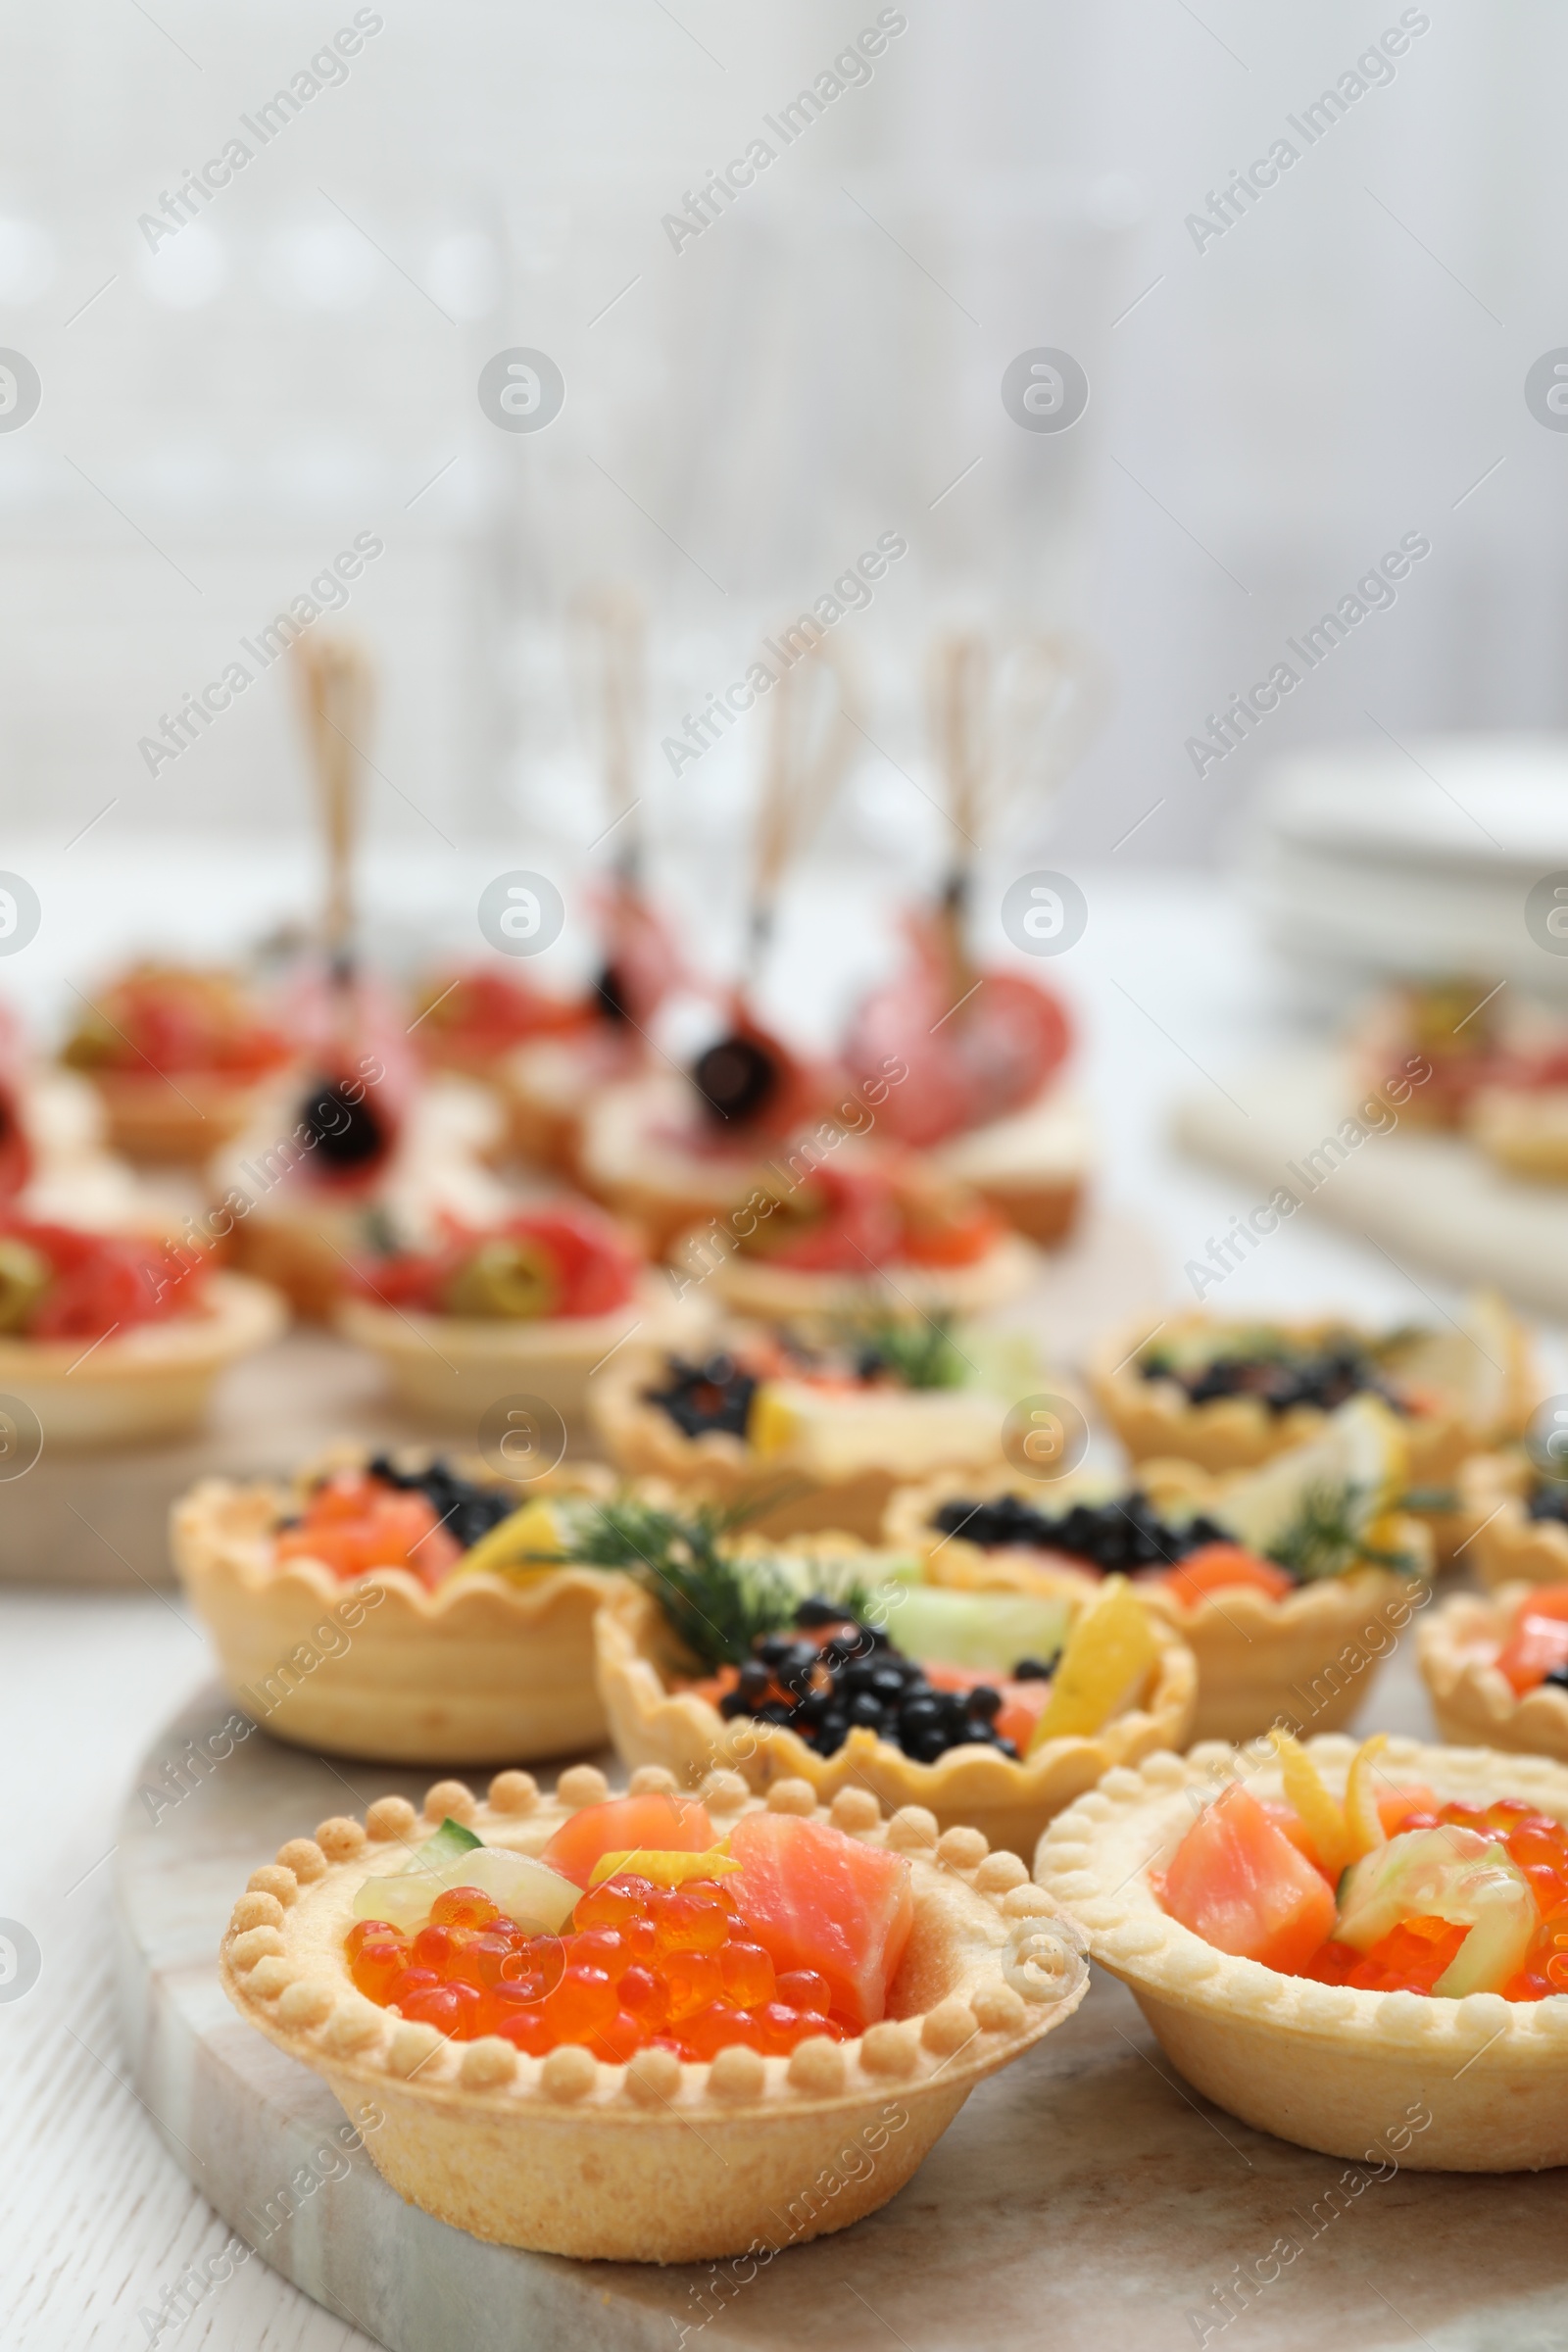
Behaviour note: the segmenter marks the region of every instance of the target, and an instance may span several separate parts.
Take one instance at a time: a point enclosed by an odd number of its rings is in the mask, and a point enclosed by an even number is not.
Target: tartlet
[[[1533,1496],[1542,1491],[1553,1501],[1565,1492],[1560,1482],[1540,1480],[1524,1450],[1476,1455],[1464,1464],[1459,1477],[1460,1508],[1474,1530],[1465,1547],[1482,1583],[1492,1589],[1516,1583],[1551,1584],[1568,1582],[1568,1522],[1554,1513],[1534,1517],[1530,1508]]]
[[[1318,1433],[1328,1414],[1311,1402],[1272,1411],[1257,1395],[1225,1395],[1195,1404],[1174,1378],[1145,1377],[1144,1363],[1196,1350],[1219,1356],[1233,1340],[1239,1352],[1269,1339],[1313,1351],[1343,1341],[1367,1353],[1394,1387],[1422,1391],[1418,1409],[1400,1415],[1408,1450],[1408,1479],[1413,1489],[1448,1489],[1467,1456],[1523,1432],[1538,1397],[1528,1334],[1497,1298],[1478,1293],[1469,1303],[1469,1329],[1380,1336],[1356,1331],[1343,1321],[1227,1323],[1202,1311],[1146,1321],[1110,1336],[1093,1352],[1090,1385],[1117,1437],[1138,1463],[1151,1456],[1186,1458],[1212,1472],[1251,1467]]]
[[[886,1821],[865,1789],[845,1789],[825,1818],[850,1837],[889,1846],[909,1858],[916,1919],[882,2020],[852,2040],[808,2039],[786,2060],[735,2045],[703,2066],[653,2046],[625,2066],[604,2063],[579,2043],[533,2059],[498,2036],[458,2044],[428,2025],[400,2020],[354,1989],[342,1948],[360,1883],[450,1816],[490,1843],[536,1856],[569,1814],[609,1794],[601,1772],[575,1766],[546,1799],[525,1773],[501,1773],[480,1804],[461,1782],[437,1784],[419,1820],[407,1800],[390,1796],[284,1844],[238,1897],[220,1949],[220,1981],[239,2013],[284,2052],[322,2077],[346,2108],[372,2097],[384,2120],[365,2143],[379,2172],[408,2202],[483,2239],[579,2258],[666,2263],[706,2260],[803,2241],[878,2210],[906,2183],[976,2083],[1022,2053],[1080,2004],[1086,1984],[1076,1932],[1059,1924],[1014,1855],[991,1855],[977,1831],[939,1832],[930,1815],[908,1807]],[[810,2191],[858,2132],[876,2159],[829,2199]],[[733,1774],[715,1774],[703,1799],[726,1823],[760,1807]],[[767,1800],[775,1812],[815,1813],[809,1787],[781,1782]],[[667,1774],[637,1774],[634,1789],[669,1788]]]
[[[133,1161],[147,1165],[199,1164],[245,1129],[262,1093],[292,1058],[293,1049],[282,1029],[270,1020],[235,972],[148,962],[124,972],[88,1007],[61,1054],[65,1064],[87,1075],[102,1102],[112,1147]]]
[[[1411,1514],[1394,1514],[1378,1523],[1379,1548],[1401,1553],[1413,1563],[1414,1574],[1374,1563],[1302,1583],[1280,1598],[1243,1585],[1229,1585],[1194,1597],[1157,1579],[1135,1581],[1141,1598],[1180,1636],[1197,1660],[1198,1687],[1193,1738],[1250,1739],[1279,1721],[1330,1732],[1349,1721],[1367,1697],[1376,1669],[1394,1648],[1395,1638],[1429,1598],[1433,1548],[1429,1529]],[[1006,1468],[976,1479],[949,1474],[894,1494],[883,1522],[883,1540],[895,1548],[914,1551],[935,1583],[972,1587],[995,1579],[1004,1564],[1025,1589],[1054,1590],[1075,1565],[1065,1552],[1039,1554],[981,1545],[933,1524],[943,1506],[964,1500],[985,1503],[1017,1494],[1027,1484]],[[1147,1461],[1139,1466],[1138,1489],[1160,1514],[1225,1521],[1227,1499],[1249,1487],[1245,1473],[1217,1479],[1186,1461]],[[1059,1514],[1078,1500],[1098,1504],[1107,1499],[1104,1480],[1070,1477],[1036,1490],[1026,1500]]]
[[[37,1416],[49,1449],[80,1450],[162,1442],[193,1429],[202,1421],[214,1382],[230,1364],[268,1345],[281,1333],[287,1319],[282,1300],[267,1287],[235,1274],[210,1276],[199,1310],[141,1325],[92,1345],[79,1339],[44,1341],[0,1334],[0,1392],[22,1398]]]
[[[661,1478],[692,1497],[748,1509],[747,1525],[769,1538],[837,1529],[874,1543],[895,1488],[933,1465],[983,1469],[1001,1462],[1004,1418],[1015,1397],[1042,1380],[1026,1341],[1014,1350],[1019,1362],[1003,1364],[1005,1343],[992,1348],[997,1376],[982,1362],[971,1386],[963,1376],[986,1345],[968,1333],[958,1342],[940,1327],[917,1328],[910,1338],[925,1358],[944,1357],[943,1381],[956,1370],[954,1385],[939,1385],[935,1372],[916,1368],[913,1386],[899,1377],[899,1347],[884,1328],[879,1348],[861,1326],[857,1356],[855,1332],[772,1333],[740,1323],[710,1332],[701,1359],[616,1362],[595,1384],[588,1410],[606,1455],[627,1476]]]
[[[1031,1245],[1015,1234],[1002,1235],[973,1262],[940,1266],[896,1259],[857,1271],[808,1271],[730,1251],[722,1256],[712,1274],[713,1292],[724,1310],[739,1317],[775,1323],[848,1317],[875,1312],[922,1317],[943,1314],[977,1315],[1014,1300],[1036,1283],[1042,1262]],[[673,1262],[686,1268],[701,1267],[711,1247],[711,1228],[692,1233],[671,1251]]]
[[[594,1685],[593,1619],[615,1580],[587,1567],[542,1568],[521,1577],[482,1570],[450,1573],[433,1591],[406,1566],[377,1567],[347,1579],[317,1558],[276,1558],[276,1531],[293,1498],[280,1487],[211,1479],[200,1482],[172,1510],[172,1552],[183,1589],[214,1642],[229,1690],[277,1738],[327,1752],[402,1763],[529,1761],[579,1752],[603,1743],[607,1721]],[[550,1474],[510,1490],[517,1504],[560,1494],[602,1495],[611,1481],[591,1466]],[[508,1494],[507,1482],[485,1476],[485,1483]]]
[[[1496,1665],[1497,1654],[1512,1629],[1517,1609],[1540,1585],[1523,1582],[1504,1586],[1488,1595],[1453,1594],[1422,1625],[1418,1637],[1418,1660],[1440,1731],[1446,1740],[1549,1756],[1568,1764],[1568,1689],[1544,1681],[1520,1694]]]
[[[1487,1991],[1456,2000],[1409,1991],[1377,1992],[1292,1976],[1219,1950],[1167,1914],[1151,1885],[1207,1799],[1240,1779],[1258,1797],[1279,1797],[1284,1778],[1272,1755],[1203,1742],[1184,1757],[1154,1754],[1138,1769],[1113,1772],[1048,1829],[1035,1857],[1036,1884],[1085,1931],[1093,1957],[1128,1984],[1167,2055],[1195,2088],[1259,2130],[1327,2154],[1361,2160],[1405,2117],[1425,2113],[1399,2159],[1415,2170],[1495,2172],[1532,2170],[1568,2163],[1568,1997],[1517,2002]],[[1568,1819],[1568,1771],[1544,1759],[1390,1739],[1380,1761],[1389,1773],[1418,1779],[1450,1802],[1518,1796],[1560,1821]],[[1333,1790],[1343,1791],[1355,1743],[1330,1735],[1309,1742],[1310,1756]]]
[[[883,1805],[924,1807],[942,1829],[976,1828],[994,1844],[1027,1856],[1046,1822],[1108,1769],[1186,1739],[1196,1697],[1197,1674],[1191,1652],[1167,1624],[1154,1625],[1159,1659],[1141,1700],[1094,1734],[1052,1739],[1021,1760],[973,1746],[956,1748],[933,1763],[921,1763],[870,1730],[855,1728],[835,1753],[824,1757],[789,1728],[745,1717],[725,1718],[706,1695],[669,1686],[675,1654],[657,1600],[634,1586],[624,1586],[609,1597],[595,1625],[599,1687],[617,1752],[629,1767],[662,1764],[689,1788],[713,1765],[735,1768],[754,1788],[768,1789],[780,1779],[807,1783],[820,1800],[831,1801],[848,1789],[869,1790]]]

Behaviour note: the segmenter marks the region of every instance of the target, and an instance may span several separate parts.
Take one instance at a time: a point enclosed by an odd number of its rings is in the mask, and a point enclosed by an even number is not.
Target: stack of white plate
[[[1568,999],[1568,957],[1538,946],[1526,924],[1526,898],[1542,878],[1559,871],[1568,879],[1568,736],[1447,735],[1410,738],[1406,749],[1381,739],[1301,753],[1277,763],[1266,777],[1244,867],[1249,892],[1272,944],[1319,1003],[1332,1006],[1385,975],[1432,977],[1460,972],[1508,981],[1544,999]]]

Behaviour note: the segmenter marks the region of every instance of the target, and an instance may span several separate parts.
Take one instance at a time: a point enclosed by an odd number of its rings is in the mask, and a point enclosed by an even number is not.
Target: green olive
[[[53,1269],[45,1256],[16,1239],[0,1238],[0,1333],[18,1333],[24,1331],[38,1300],[51,1283]]]
[[[792,1186],[781,1181],[755,1192],[745,1208],[730,1217],[742,1255],[766,1258],[775,1254],[822,1222],[827,1208],[820,1187],[808,1179]]]
[[[560,1289],[555,1263],[543,1246],[522,1237],[497,1238],[482,1245],[450,1281],[446,1296],[447,1311],[456,1316],[479,1319],[537,1320],[553,1312]]]
[[[60,1058],[66,1065],[78,1070],[93,1070],[113,1061],[117,1048],[122,1042],[113,1025],[97,1007],[90,1007],[62,1051]]]

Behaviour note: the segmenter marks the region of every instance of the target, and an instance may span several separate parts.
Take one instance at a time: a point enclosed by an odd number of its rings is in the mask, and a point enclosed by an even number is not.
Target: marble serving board
[[[217,1386],[208,1428],[177,1444],[98,1453],[43,1454],[25,1475],[0,1483],[0,1581],[129,1589],[172,1584],[167,1538],[170,1505],[201,1476],[285,1475],[338,1439],[374,1446],[421,1442],[472,1447],[477,1434],[412,1417],[391,1398],[376,1360],[321,1330],[296,1326],[279,1343],[233,1368]],[[1158,1256],[1143,1225],[1124,1215],[1099,1210],[1070,1245],[1041,1259],[1038,1278],[995,1318],[1031,1331],[1049,1364],[1074,1364],[1106,1325],[1128,1319],[1164,1287]],[[589,1432],[573,1429],[569,1450],[574,1454],[593,1450]]]
[[[1253,1193],[1237,1206],[1243,1216],[1286,1186],[1305,1207],[1365,1238],[1400,1266],[1413,1258],[1457,1282],[1494,1284],[1528,1311],[1568,1317],[1568,1188],[1527,1183],[1501,1173],[1462,1137],[1404,1128],[1368,1135],[1339,1157],[1325,1147],[1354,1110],[1355,1093],[1342,1056],[1326,1049],[1283,1054],[1266,1066],[1195,1092],[1180,1100],[1174,1117],[1175,1138],[1188,1151],[1248,1180]]]
[[[1568,2249],[1562,2173],[1495,2178],[1373,2172],[1304,2152],[1250,2130],[1188,2089],[1169,2066],[1123,1987],[1098,1974],[1083,2009],[1026,2058],[979,2088],[903,2193],[857,2228],[784,2252],[743,2283],[727,2266],[647,2267],[574,2263],[481,2243],[402,2203],[361,2151],[340,2160],[318,2156],[345,2120],[325,2085],[240,2022],[220,1991],[214,1954],[237,1891],[282,1840],[393,1788],[417,1798],[432,1776],[331,1763],[279,1746],[258,1730],[175,1806],[154,1810],[133,1790],[116,1847],[117,1968],[127,2064],[170,2156],[260,2257],[390,2352],[526,2352],[592,2345],[596,2352],[788,2352],[824,2340],[838,2352],[1024,2352],[1186,2351],[1222,2341],[1261,2352],[1373,2352],[1424,2343],[1431,2352],[1560,2352],[1568,2337]],[[140,1767],[138,1790],[230,1713],[216,1685],[167,1725]],[[1430,1732],[1418,1684],[1401,1655],[1367,1711],[1381,1724]],[[284,2219],[279,2195],[297,2176],[320,2181]]]

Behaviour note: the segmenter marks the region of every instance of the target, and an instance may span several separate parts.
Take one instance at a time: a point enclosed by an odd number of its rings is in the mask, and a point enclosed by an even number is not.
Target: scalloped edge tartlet
[[[1560,1185],[1568,1181],[1568,1086],[1524,1088],[1489,1084],[1478,1089],[1465,1109],[1463,1124],[1470,1140],[1485,1157],[1513,1177],[1537,1184]]]
[[[379,2172],[408,2202],[481,2238],[577,2258],[667,2263],[720,2258],[843,2228],[883,2205],[904,2185],[974,2086],[1071,2015],[1086,1991],[1073,1937],[1014,1855],[993,1855],[972,1829],[940,1834],[930,1815],[909,1807],[884,1823],[871,1794],[848,1788],[824,1817],[848,1835],[901,1850],[910,1858],[917,1918],[895,1986],[901,2010],[847,2043],[813,2036],[784,2060],[734,2046],[704,2066],[650,2048],[622,2067],[570,2044],[534,2060],[498,2035],[461,2044],[373,2004],[354,1988],[342,1948],[358,1885],[379,1863],[393,1864],[447,1814],[472,1827],[484,1841],[537,1855],[564,1817],[610,1794],[603,1773],[582,1765],[563,1774],[554,1798],[543,1798],[526,1773],[501,1773],[481,1805],[462,1782],[437,1783],[419,1819],[406,1799],[390,1796],[284,1844],[237,1900],[220,1948],[220,1982],[237,2010],[278,2047],[322,2077],[347,2110],[371,2095],[384,2120],[365,2142]],[[716,1774],[701,1792],[722,1827],[757,1805],[735,1775]],[[801,1816],[819,1812],[809,1787],[793,1780],[771,1789],[769,1807]],[[836,2160],[857,2132],[876,2158],[862,2178],[842,2181]],[[649,1770],[633,1776],[633,1789],[671,1788],[670,1775]],[[825,2167],[841,2185],[830,2198],[811,2194]]]
[[[1031,1102],[1008,1114],[944,1140],[925,1154],[934,1166],[972,1189],[1017,1232],[1041,1248],[1055,1248],[1069,1239],[1084,1203],[1095,1156],[1095,1138],[1088,1114],[1075,1093],[1053,1078]]]
[[[270,1289],[244,1276],[218,1271],[207,1278],[206,1304],[199,1312],[142,1324],[98,1342],[34,1340],[0,1334],[0,1392],[21,1397],[38,1416],[45,1448],[75,1452],[167,1441],[191,1431],[203,1420],[214,1382],[231,1363],[266,1347],[283,1332],[288,1319],[284,1301]]]
[[[1423,1563],[1419,1578],[1373,1566],[1300,1587],[1278,1602],[1245,1587],[1225,1590],[1187,1607],[1164,1587],[1134,1578],[1132,1587],[1154,1614],[1174,1628],[1194,1653],[1199,1677],[1193,1740],[1250,1740],[1282,1719],[1327,1732],[1343,1728],[1366,1699],[1376,1671],[1395,1646],[1369,1647],[1376,1631],[1398,1633],[1430,1597],[1433,1540],[1425,1522],[1403,1514],[1394,1522],[1397,1545]],[[995,1582],[1004,1562],[1019,1590],[1054,1592],[1071,1569],[1043,1568],[969,1544],[960,1536],[938,1538],[930,1520],[938,1505],[956,1496],[985,1501],[995,1494],[1025,1492],[1031,1483],[1008,1468],[979,1480],[949,1473],[895,1493],[881,1527],[883,1544],[922,1558],[932,1583],[972,1588]],[[1185,1460],[1150,1460],[1137,1465],[1136,1482],[1156,1505],[1166,1498],[1221,1510],[1226,1480]],[[1056,1509],[1104,1482],[1067,1478],[1040,1486],[1039,1501]],[[1077,1578],[1095,1591],[1099,1578]]]
[[[493,1572],[453,1573],[433,1592],[406,1568],[389,1567],[347,1581],[315,1559],[294,1559],[278,1567],[270,1557],[273,1525],[288,1490],[267,1482],[240,1484],[218,1478],[203,1480],[172,1508],[170,1549],[184,1592],[210,1633],[231,1694],[278,1739],[334,1754],[407,1764],[538,1761],[603,1745],[608,1728],[595,1684],[594,1616],[616,1578],[575,1565],[520,1582]],[[613,1482],[595,1465],[554,1472],[517,1489],[517,1502],[554,1494],[608,1494]],[[363,1450],[344,1448],[339,1461],[362,1460]]]
[[[1329,1418],[1321,1407],[1298,1406],[1273,1416],[1257,1397],[1228,1397],[1194,1406],[1174,1380],[1146,1380],[1132,1367],[1155,1338],[1265,1324],[1305,1342],[1352,1327],[1344,1318],[1226,1317],[1200,1309],[1163,1319],[1156,1331],[1148,1317],[1107,1335],[1093,1350],[1088,1364],[1088,1382],[1104,1416],[1136,1464],[1150,1457],[1181,1457],[1214,1474],[1256,1466],[1319,1434]],[[1447,1487],[1467,1457],[1524,1430],[1536,1401],[1536,1386],[1528,1332],[1506,1309],[1508,1362],[1502,1367],[1503,1394],[1496,1413],[1483,1424],[1472,1422],[1463,1411],[1399,1419],[1408,1449],[1410,1484],[1414,1487]]]
[[[379,1357],[395,1395],[415,1412],[471,1430],[488,1407],[511,1390],[522,1389],[543,1396],[567,1420],[581,1423],[594,1391],[594,1378],[612,1357],[619,1363],[634,1343],[632,1364],[689,1337],[701,1326],[701,1306],[674,1298],[666,1282],[650,1269],[626,1304],[607,1314],[517,1322],[445,1316],[385,1306],[372,1299],[344,1298],[332,1318],[343,1338]]]
[[[708,1431],[689,1439],[663,1410],[644,1397],[651,1374],[647,1362],[618,1363],[595,1384],[588,1400],[588,1417],[611,1462],[626,1476],[666,1480],[685,1495],[730,1506],[752,1498],[777,1497],[768,1509],[747,1519],[748,1531],[775,1540],[838,1530],[875,1544],[890,1497],[904,1481],[902,1473],[870,1465],[841,1478],[826,1478],[779,1459],[759,1459],[746,1440],[724,1431]],[[996,1455],[1001,1460],[1001,1419],[999,1411]]]
[[[1281,1770],[1264,1743],[1254,1756],[1205,1741],[1186,1756],[1155,1754],[1137,1771],[1115,1771],[1049,1828],[1036,1853],[1035,1881],[1086,1932],[1094,1958],[1129,1986],[1168,2057],[1198,2090],[1258,2130],[1325,2154],[1369,2161],[1391,2131],[1424,2110],[1398,2160],[1413,2171],[1537,2171],[1568,2161],[1568,1995],[1516,2004],[1494,1992],[1450,1998],[1321,1984],[1225,1954],[1172,1919],[1160,1906],[1148,1880],[1192,1825],[1197,1805],[1240,1778],[1257,1794],[1282,1795]],[[1387,1781],[1429,1784],[1448,1802],[1519,1796],[1568,1821],[1568,1770],[1546,1759],[1392,1739],[1378,1761]],[[1309,1752],[1333,1789],[1343,1790],[1355,1742],[1332,1734],[1309,1742]]]
[[[1488,1596],[1453,1594],[1420,1630],[1416,1654],[1443,1738],[1459,1742],[1478,1740],[1496,1747],[1550,1757],[1568,1765],[1568,1690],[1544,1684],[1519,1696],[1493,1661],[1510,1632],[1514,1608],[1538,1587],[1528,1580],[1501,1587]]]
[[[746,1718],[724,1719],[707,1697],[668,1688],[658,1658],[664,1643],[656,1600],[629,1584],[608,1597],[595,1626],[599,1687],[616,1750],[627,1767],[661,1764],[689,1788],[714,1765],[736,1769],[753,1788],[767,1790],[781,1778],[807,1783],[820,1800],[831,1801],[848,1788],[868,1790],[889,1809],[911,1805],[927,1809],[942,1829],[975,1828],[994,1845],[1027,1857],[1046,1823],[1109,1768],[1186,1740],[1196,1696],[1197,1671],[1189,1648],[1165,1622],[1154,1622],[1162,1657],[1148,1703],[1118,1716],[1099,1734],[1053,1739],[1031,1757],[1015,1760],[980,1746],[953,1750],[933,1764],[920,1763],[865,1728],[856,1728],[833,1756],[823,1757],[788,1729]]]
[[[259,1104],[277,1091],[278,1072],[274,1069],[244,1081],[210,1070],[156,1073],[102,1068],[84,1074],[102,1102],[109,1147],[139,1166],[201,1165],[219,1150],[244,1133],[254,1118]]]
[[[1530,1519],[1525,1504],[1535,1474],[1524,1452],[1473,1455],[1460,1472],[1461,1514],[1474,1526],[1465,1547],[1472,1550],[1476,1573],[1491,1590],[1514,1583],[1548,1584],[1568,1582],[1568,1523]]]

